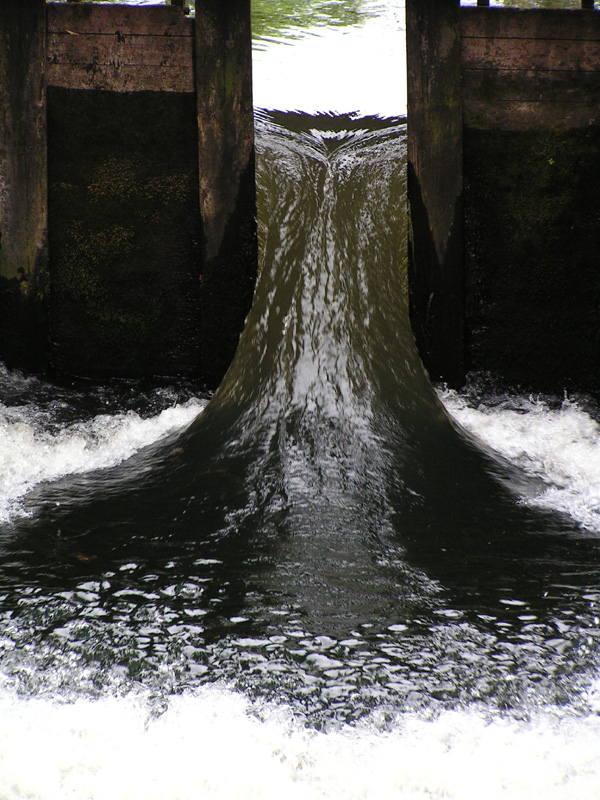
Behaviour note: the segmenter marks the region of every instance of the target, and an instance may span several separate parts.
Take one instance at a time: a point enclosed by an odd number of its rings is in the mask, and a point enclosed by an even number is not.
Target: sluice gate
[[[182,4],[147,6],[47,3],[43,0],[2,0],[0,11],[0,358],[11,366],[88,376],[194,375],[210,386],[217,385],[233,354],[252,296],[256,272],[256,237],[250,7],[249,0],[204,0],[195,18],[186,16]]]
[[[589,1],[580,9],[523,9],[492,7],[461,7],[458,0],[429,3],[407,0],[409,188],[412,228],[410,248],[411,319],[421,354],[432,377],[459,386],[469,370],[486,371],[511,383],[534,389],[600,389],[600,19]]]

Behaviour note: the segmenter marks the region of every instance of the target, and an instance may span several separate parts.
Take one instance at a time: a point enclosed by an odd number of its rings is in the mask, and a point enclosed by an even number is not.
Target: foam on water
[[[40,483],[55,480],[68,475],[115,466],[144,447],[188,425],[205,408],[206,400],[192,399],[185,403],[172,406],[149,418],[144,418],[138,413],[131,411],[115,414],[100,414],[87,421],[80,421],[63,427],[54,425],[45,412],[34,404],[11,406],[0,405],[0,523],[20,512],[20,502],[27,492]]]
[[[448,711],[430,720],[409,714],[384,727],[376,717],[358,727],[343,727],[325,732],[307,728],[286,708],[252,706],[242,696],[221,688],[207,687],[194,694],[172,698],[166,711],[155,713],[144,695],[79,700],[70,704],[0,695],[0,795],[4,800],[89,798],[93,800],[185,800],[189,799],[316,800],[368,800],[440,798],[462,800],[524,800],[587,800],[598,795],[600,718],[560,718],[542,713],[527,721],[496,718],[492,722],[480,711]]]
[[[441,397],[448,410],[461,425],[491,448],[532,475],[543,480],[544,487],[542,491],[523,500],[532,505],[566,513],[578,522],[584,530],[596,533],[600,532],[600,424],[576,403],[566,398],[556,409],[543,400],[516,396],[494,404],[473,403],[466,397],[451,391],[443,391]]]

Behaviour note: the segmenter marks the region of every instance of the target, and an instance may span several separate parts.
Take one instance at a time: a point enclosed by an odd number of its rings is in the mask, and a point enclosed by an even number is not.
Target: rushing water
[[[600,431],[597,408],[590,398],[531,398],[501,393],[480,378],[461,394],[433,390],[417,357],[405,310],[405,125],[402,119],[274,113],[257,113],[258,186],[262,267],[254,303],[232,367],[213,399],[196,396],[192,386],[57,387],[29,376],[0,371],[0,799],[242,798],[457,798],[590,798],[598,794],[600,714]]]

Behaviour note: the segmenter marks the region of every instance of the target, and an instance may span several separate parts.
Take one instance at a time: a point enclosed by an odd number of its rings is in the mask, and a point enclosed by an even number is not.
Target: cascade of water
[[[287,128],[264,115],[258,125],[262,268],[255,300],[235,358],[217,394],[186,430],[148,447],[110,470],[80,471],[29,493],[24,508],[29,516],[13,516],[0,532],[0,697],[10,728],[57,716],[57,698],[91,718],[90,697],[137,727],[145,718],[159,744],[138,735],[141,749],[166,746],[159,728],[197,712],[203,729],[220,713],[237,734],[244,729],[261,753],[273,731],[290,753],[321,763],[288,715],[328,732],[326,747],[337,747],[340,765],[375,735],[374,754],[398,735],[398,724],[417,730],[431,716],[440,721],[427,743],[451,736],[458,757],[481,733],[485,715],[504,713],[509,731],[535,714],[586,714],[595,701],[590,685],[598,671],[594,642],[600,601],[600,564],[595,540],[578,538],[579,528],[568,518],[527,508],[520,501],[540,484],[476,443],[447,416],[418,361],[407,318],[403,269],[405,228],[404,124],[332,119],[319,131],[317,119],[288,117]],[[285,718],[266,710],[255,728],[222,683],[258,702],[266,699],[286,707]],[[230,778],[211,776],[205,796],[232,786]],[[442,783],[439,791],[475,791],[473,782]],[[400,784],[387,777],[385,787],[418,792],[405,773]],[[172,796],[185,798],[198,778],[191,774]],[[240,797],[252,787],[256,772],[246,763],[248,783],[236,787]],[[0,760],[0,785],[11,769]],[[381,789],[359,783],[367,797]],[[461,739],[455,726],[466,725],[471,733]],[[354,796],[346,780],[339,796]]]

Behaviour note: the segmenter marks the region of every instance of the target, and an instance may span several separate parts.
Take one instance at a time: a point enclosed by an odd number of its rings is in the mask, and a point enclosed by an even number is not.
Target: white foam
[[[449,711],[430,721],[411,714],[400,718],[391,730],[379,730],[375,720],[356,728],[347,727],[326,733],[304,728],[286,708],[263,708],[259,716],[252,713],[248,701],[235,693],[209,686],[193,695],[172,698],[168,708],[160,717],[151,716],[144,696],[112,697],[96,700],[82,699],[69,704],[40,699],[20,699],[9,694],[0,694],[0,796],[5,800],[64,800],[86,798],[90,800],[243,800],[358,800],[427,799],[485,800],[587,800],[598,795],[600,783],[599,717],[557,719],[546,713],[527,723],[497,718],[491,722],[475,711]]]
[[[134,412],[111,415],[100,415],[87,422],[74,424],[57,431],[44,429],[34,409],[8,408],[0,405],[0,522],[18,512],[18,501],[37,484],[77,473],[115,466],[146,446],[189,424],[205,407],[206,401],[196,399],[164,410],[152,418],[144,419]]]
[[[444,404],[457,421],[487,445],[532,475],[542,479],[546,486],[543,491],[525,501],[531,504],[567,513],[586,529],[600,533],[600,425],[575,403],[566,399],[558,409],[551,409],[543,401],[521,398],[512,405],[479,406],[473,409],[460,395],[446,390],[441,395]]]

